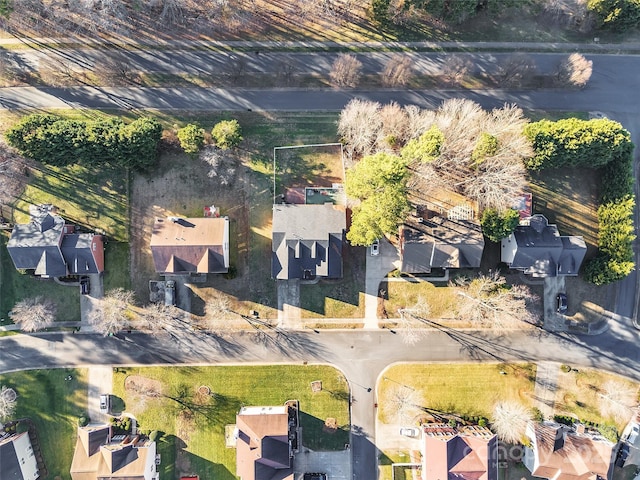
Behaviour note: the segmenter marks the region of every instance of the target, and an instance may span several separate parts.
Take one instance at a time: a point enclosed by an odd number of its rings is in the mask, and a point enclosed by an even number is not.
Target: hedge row
[[[51,114],[33,114],[24,117],[6,132],[5,136],[9,144],[25,155],[43,163],[58,166],[79,163],[91,165],[109,164],[137,169],[142,169],[152,165],[156,162],[158,145],[162,134],[162,126],[153,118],[140,118],[128,124],[118,119],[89,121],[69,120]]]

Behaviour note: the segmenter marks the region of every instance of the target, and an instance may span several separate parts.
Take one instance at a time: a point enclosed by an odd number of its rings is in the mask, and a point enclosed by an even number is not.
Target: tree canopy
[[[408,176],[408,172],[405,161],[400,157],[385,153],[380,153],[364,158],[346,173],[346,190],[349,196],[362,200],[360,204],[353,209],[351,227],[346,238],[354,245],[369,245],[385,234],[392,234],[396,232],[399,224],[407,213],[409,206],[406,194],[406,183]]]
[[[564,166],[577,166],[597,168],[607,164],[628,149],[630,142],[630,134],[620,123],[607,119],[600,119],[584,120],[576,118],[569,118],[556,121],[544,120],[528,124],[524,129],[524,134],[532,143],[535,154],[532,158],[524,160],[526,167],[530,170],[539,170],[545,168],[558,168]]]
[[[138,169],[145,168],[155,163],[158,145],[162,134],[162,128],[156,119],[147,117],[139,118],[128,124],[119,119],[99,120],[68,120],[55,115],[43,114],[31,114],[23,118],[4,133],[8,143],[22,154],[40,162],[57,166],[79,163],[91,165],[106,163]]]

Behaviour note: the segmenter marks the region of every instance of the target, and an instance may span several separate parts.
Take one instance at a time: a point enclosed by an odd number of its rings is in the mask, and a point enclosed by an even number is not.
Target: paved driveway
[[[337,452],[314,452],[305,448],[301,452],[295,455],[293,463],[296,474],[296,480],[302,477],[302,473],[326,473],[329,480],[351,480],[351,462],[350,451],[346,450]]]
[[[92,423],[107,423],[109,420],[109,415],[102,413],[99,407],[99,396],[102,394],[110,394],[112,389],[113,379],[113,370],[111,366],[93,366],[89,368],[88,391],[88,411],[89,417]]]

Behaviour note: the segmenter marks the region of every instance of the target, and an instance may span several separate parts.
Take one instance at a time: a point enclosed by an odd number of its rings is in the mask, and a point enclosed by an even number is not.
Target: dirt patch
[[[125,382],[125,391],[132,392],[150,397],[159,397],[163,391],[163,383],[157,380],[138,375],[131,375],[126,377]]]

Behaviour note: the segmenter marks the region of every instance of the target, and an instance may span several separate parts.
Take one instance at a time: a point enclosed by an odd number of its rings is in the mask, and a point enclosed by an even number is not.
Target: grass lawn
[[[19,273],[15,268],[6,248],[6,244],[9,237],[3,231],[0,235],[0,317],[9,323],[8,313],[19,300],[38,296],[42,296],[51,300],[57,305],[57,321],[80,321],[80,293],[78,287],[66,286],[59,285],[51,279],[42,279],[29,275]]]
[[[47,479],[68,478],[76,441],[77,421],[79,417],[86,414],[87,402],[87,369],[53,369],[51,370],[32,370],[0,375],[0,384],[14,388],[18,394],[17,407],[14,418],[30,418],[35,424],[48,474]],[[72,381],[64,380],[67,375],[71,375]]]
[[[397,450],[392,451],[386,451],[379,453],[378,458],[379,476],[379,480],[413,480],[413,472],[411,468],[407,467],[395,467],[395,473],[394,470],[393,463],[409,463],[412,461],[407,451]]]
[[[105,247],[105,257],[104,290],[107,291],[117,288],[130,289],[129,262],[129,244],[115,241],[108,241]]]
[[[430,317],[434,319],[446,319],[452,321],[455,319],[455,308],[457,299],[453,289],[444,283],[436,285],[429,282],[420,282],[416,283],[404,282],[382,282],[379,289],[384,291],[384,302],[383,300],[384,313],[383,317],[394,318],[399,318],[398,309],[411,308],[420,302],[426,302],[430,307]]]
[[[614,374],[586,368],[581,368],[577,371],[565,372],[560,370],[557,382],[558,386],[555,399],[555,406],[556,414],[575,416],[579,419],[593,422],[597,424],[615,424],[619,432],[622,430],[632,416],[632,408],[624,409],[622,417],[617,418],[612,414],[611,403],[603,399],[603,395],[607,395],[607,384],[613,385],[619,396],[615,401],[624,405],[638,405],[640,384]]]
[[[300,284],[300,302],[303,316],[309,318],[325,317],[330,318],[360,318],[364,317],[365,261],[366,249],[346,246],[343,258],[344,262],[343,280],[329,280],[310,285]]]
[[[158,448],[162,456],[161,478],[169,479],[186,472],[198,474],[202,478],[235,479],[235,449],[225,447],[224,430],[226,425],[235,423],[235,417],[241,406],[281,405],[288,400],[296,399],[300,401],[300,419],[303,430],[303,444],[314,450],[341,450],[348,441],[349,421],[348,388],[344,377],[333,367],[280,365],[275,366],[225,367],[128,368],[114,373],[114,394],[123,399],[127,410],[135,415],[142,430],[164,432]],[[145,397],[125,387],[125,379],[133,374],[160,381],[162,396],[155,398]],[[325,419],[336,418],[339,429],[334,433],[323,432]],[[214,394],[213,400],[201,398],[197,391],[200,385],[207,385]],[[311,393],[310,382],[315,380],[323,381],[323,392]],[[193,407],[190,411],[171,397]]]
[[[489,418],[496,402],[502,400],[515,400],[531,407],[535,381],[536,369],[535,364],[405,364],[393,366],[386,370],[377,387],[380,408],[378,413],[380,421],[384,423],[394,423],[388,404],[389,399],[398,388],[410,387],[413,391],[412,398],[416,405],[443,413],[449,413],[464,416],[480,416]]]
[[[16,223],[25,223],[29,221],[29,205],[50,203],[58,207],[60,215],[69,223],[74,223],[90,230],[102,230],[112,239],[120,241],[128,241],[128,212],[126,172],[122,168],[88,167],[80,165],[72,165],[60,167],[38,164],[34,164],[30,169],[30,180],[25,190],[13,206],[13,218]]]

